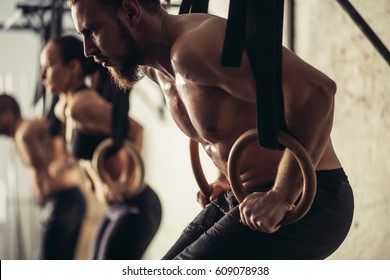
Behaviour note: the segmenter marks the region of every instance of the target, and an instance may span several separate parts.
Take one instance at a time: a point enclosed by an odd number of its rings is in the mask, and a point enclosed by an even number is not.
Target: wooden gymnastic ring
[[[131,184],[130,179],[131,181],[130,171],[124,183],[129,187],[126,193],[128,197],[135,197],[142,192],[146,185],[144,184],[145,170],[143,161],[141,155],[135,147],[129,140],[124,141],[123,147],[133,160],[134,160],[136,176],[135,182]],[[107,138],[99,144],[94,152],[92,160],[92,167],[101,181],[106,183],[103,175],[105,155],[109,148],[111,148],[113,144],[112,138]]]
[[[212,192],[212,189],[207,181],[207,180],[203,172],[199,156],[199,147],[198,142],[194,141],[195,140],[190,139],[190,152],[192,169],[196,180],[199,187],[202,193],[208,198],[209,198]]]
[[[316,192],[317,186],[315,170],[309,155],[302,145],[294,138],[290,135],[282,131],[278,131],[278,142],[291,151],[295,157],[300,167],[303,177],[303,188],[301,197],[298,203],[292,211],[288,212],[279,225],[284,225],[294,223],[303,217],[309,210],[313,202]],[[228,162],[228,174],[233,192],[239,202],[242,202],[247,194],[243,187],[240,176],[239,162],[245,148],[251,143],[257,140],[257,129],[251,129],[240,136],[234,144],[230,152]]]

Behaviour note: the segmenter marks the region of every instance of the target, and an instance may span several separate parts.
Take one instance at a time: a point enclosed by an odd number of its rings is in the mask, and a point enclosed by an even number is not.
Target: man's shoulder
[[[224,38],[226,24],[226,20],[215,16],[208,17],[200,17],[199,20],[189,24],[179,32],[173,45],[172,50],[178,53],[186,52],[191,51],[212,47],[214,43]]]
[[[211,17],[206,19],[197,26],[178,36],[176,41],[171,50],[171,60],[174,67],[177,72],[182,74],[185,78],[188,74],[194,75],[198,75],[207,70],[204,68],[214,67],[216,62],[219,61],[222,53],[226,23],[221,18],[215,17]]]

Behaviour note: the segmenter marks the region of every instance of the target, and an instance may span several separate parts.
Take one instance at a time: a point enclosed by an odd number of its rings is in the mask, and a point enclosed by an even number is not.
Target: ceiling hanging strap
[[[208,13],[208,10],[209,0],[183,0],[180,6],[179,10],[179,14],[198,13]]]
[[[222,58],[222,66],[239,67],[241,64],[242,55],[245,48],[248,53],[249,57],[256,81],[258,142],[263,147],[273,149],[283,149],[284,147],[278,143],[278,129],[286,131],[286,126],[284,116],[284,110],[282,88],[282,44],[283,22],[284,0],[267,1],[245,0],[230,0],[229,12]]]

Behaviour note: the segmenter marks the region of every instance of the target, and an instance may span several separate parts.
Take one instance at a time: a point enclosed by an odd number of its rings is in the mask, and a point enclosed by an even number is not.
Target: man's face
[[[83,35],[84,49],[85,56],[93,56],[96,61],[108,69],[118,86],[125,88],[131,88],[142,76],[142,71],[140,71],[144,58],[143,52],[141,47],[132,36],[127,25],[119,18],[117,13],[114,14],[105,7],[103,7],[94,0],[82,0],[71,7],[72,17],[76,28],[79,33]]]

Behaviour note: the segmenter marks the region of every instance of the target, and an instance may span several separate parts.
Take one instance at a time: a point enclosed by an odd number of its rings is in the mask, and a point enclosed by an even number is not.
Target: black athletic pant
[[[40,218],[42,225],[42,232],[40,245],[39,259],[46,260],[70,260],[74,258],[78,239],[82,223],[86,213],[86,201],[78,186],[60,191],[43,200],[40,204]]]
[[[101,221],[94,239],[92,248],[91,259],[100,260],[136,260],[141,258],[155,235],[161,222],[162,212],[160,201],[157,195],[150,187],[146,187],[144,191],[137,197],[128,199],[119,203],[110,203],[106,212]]]
[[[303,259],[324,259],[330,255],[341,245],[348,233],[352,222],[354,207],[353,193],[343,169],[323,171],[317,171],[317,192],[311,209],[302,219],[295,223],[283,226],[276,232],[271,234],[254,231],[241,223],[237,201],[231,191],[222,194],[215,200],[207,205],[189,225],[163,259],[280,259],[284,260]],[[253,189],[253,191],[268,191],[271,185]]]

